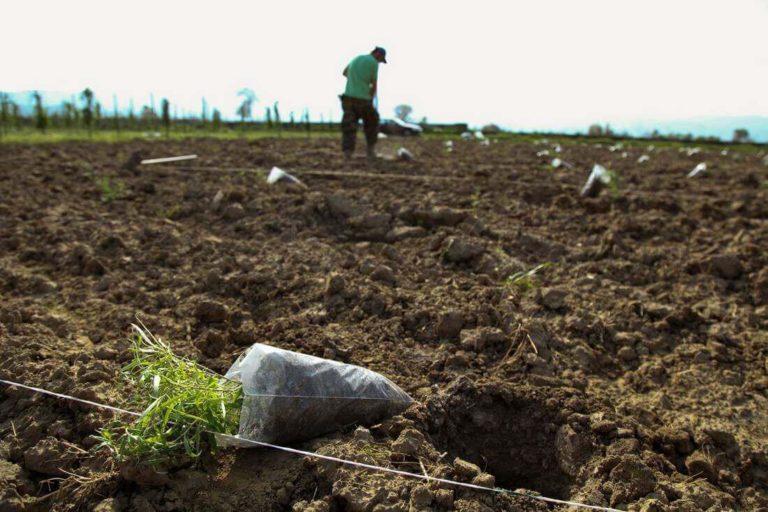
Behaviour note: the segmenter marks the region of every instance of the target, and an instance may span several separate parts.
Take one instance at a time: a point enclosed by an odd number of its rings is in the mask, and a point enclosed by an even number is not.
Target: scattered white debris
[[[389,137],[384,133],[379,132],[377,136],[378,139],[385,139]]]
[[[159,158],[153,159],[146,159],[141,161],[141,165],[147,165],[163,163],[179,161],[190,160],[198,158],[196,154],[192,154],[190,155],[186,155],[170,157]]]
[[[557,168],[561,167],[563,163],[561,159],[557,158],[554,158],[551,163],[551,164],[553,168]]]
[[[480,141],[480,145],[487,146],[489,146],[491,142],[490,139],[484,139]],[[494,141],[495,143],[495,140]]]
[[[444,145],[446,148],[447,152],[452,152],[453,150],[454,145],[452,140],[447,140],[449,141],[445,141]]]
[[[480,130],[476,130],[474,133],[474,137],[479,140],[483,140],[486,138],[484,134]]]
[[[703,176],[707,171],[707,166],[705,162],[700,162],[686,177],[691,178],[699,176]]]
[[[279,168],[275,166],[270,171],[268,175],[266,180],[269,185],[274,184],[280,181],[283,181],[296,184],[304,188],[307,188],[306,185],[297,178]]]
[[[727,149],[723,149],[720,154],[723,156],[727,156],[728,155],[728,151]]]
[[[464,140],[471,140],[473,137],[472,133],[468,131],[461,133],[461,138]]]
[[[562,150],[560,144],[555,144],[553,148],[556,153],[560,153]]]
[[[649,145],[647,148],[647,149],[649,152],[653,152],[656,149],[654,145]]]
[[[628,153],[625,151],[626,152],[622,152],[621,155],[622,158],[626,158],[628,157]]]
[[[404,160],[409,161],[415,160],[415,156],[409,150],[404,147],[400,147],[397,152],[397,155],[400,160]]]
[[[612,152],[615,152],[623,149],[623,145],[621,143],[617,143],[607,149]]]
[[[401,127],[414,132],[421,133],[423,132],[423,128],[417,124],[407,122],[395,117],[392,120],[393,122]]]
[[[637,163],[642,163],[646,162],[650,160],[650,158],[648,155],[644,154],[637,159]]]
[[[697,147],[692,147],[694,148],[682,148],[679,150],[685,152],[687,156],[693,156],[701,152],[701,148]]]
[[[549,150],[543,150],[536,153],[536,156],[539,157],[549,156],[550,153]]]

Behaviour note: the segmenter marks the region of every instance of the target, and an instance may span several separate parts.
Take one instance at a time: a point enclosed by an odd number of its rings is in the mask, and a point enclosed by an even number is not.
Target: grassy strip
[[[196,459],[205,449],[216,450],[216,439],[210,432],[237,434],[243,395],[241,384],[226,379],[194,362],[175,355],[168,344],[155,337],[144,328],[134,325],[135,335],[132,346],[133,359],[123,370],[124,375],[138,392],[131,404],[144,410],[142,415],[131,424],[118,420],[99,432],[97,449],[109,449],[119,461],[127,460],[150,465],[159,465],[183,455]]]
[[[223,128],[219,130],[171,130],[167,135],[163,132],[136,131],[132,130],[113,131],[105,130],[95,131],[90,135],[87,130],[49,130],[45,133],[36,130],[26,129],[11,132],[4,135],[0,142],[11,144],[16,143],[35,144],[56,143],[72,141],[113,143],[140,140],[162,141],[196,139],[201,138],[223,140],[252,140],[266,138],[307,139],[307,132],[302,130],[250,129],[244,130]],[[318,130],[311,132],[311,138],[332,137],[340,137],[340,130]]]

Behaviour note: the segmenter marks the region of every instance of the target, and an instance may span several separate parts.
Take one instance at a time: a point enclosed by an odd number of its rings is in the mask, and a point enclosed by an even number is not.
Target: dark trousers
[[[363,123],[363,128],[368,146],[372,148],[377,141],[379,122],[379,115],[373,105],[372,100],[359,99],[342,95],[340,96],[343,110],[343,115],[341,123],[342,133],[342,150],[346,152],[351,152],[355,149],[357,129],[359,120],[362,119]]]

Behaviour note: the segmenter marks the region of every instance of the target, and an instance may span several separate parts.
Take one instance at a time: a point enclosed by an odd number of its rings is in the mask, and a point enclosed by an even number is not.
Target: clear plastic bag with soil
[[[371,425],[405,410],[414,401],[411,397],[387,378],[375,372],[356,366],[285,350],[261,344],[254,344],[231,366],[225,378],[241,382],[244,396],[238,437],[268,443],[292,443],[307,440],[353,425]]]

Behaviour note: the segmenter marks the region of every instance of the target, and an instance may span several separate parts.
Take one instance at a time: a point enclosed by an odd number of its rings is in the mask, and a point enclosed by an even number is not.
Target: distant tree
[[[268,106],[266,109],[266,121],[268,129],[272,129],[273,127],[272,113],[271,109]]]
[[[246,119],[250,119],[252,116],[252,110],[253,104],[256,100],[256,96],[253,90],[248,88],[244,88],[238,91],[238,96],[242,96],[243,100],[238,108],[236,113],[241,119],[241,124],[245,125],[244,124]]]
[[[207,118],[208,114],[207,113],[207,103],[205,99],[206,98],[202,98],[201,119],[201,120],[203,127],[205,126],[207,122]]]
[[[750,138],[748,130],[743,128],[739,128],[734,130],[733,137],[733,142],[740,143],[749,142]]]
[[[153,127],[157,119],[157,116],[154,110],[149,106],[145,105],[142,109],[140,117],[144,125],[147,126]]]
[[[134,100],[131,98],[129,101],[128,124],[130,128],[134,128],[136,125],[136,120],[134,104]]]
[[[0,138],[8,132],[11,119],[11,112],[10,101],[9,96],[5,93],[0,93]]]
[[[72,102],[66,101],[62,103],[63,122],[65,127],[69,129],[76,125],[77,119],[77,108]]]
[[[413,108],[409,105],[405,104],[401,104],[394,107],[395,116],[401,120],[405,122],[413,111]]]
[[[162,124],[166,132],[166,136],[168,136],[170,131],[171,120],[170,115],[170,105],[169,101],[164,97],[161,101],[161,110]]]
[[[15,129],[21,128],[22,123],[22,118],[20,106],[11,100],[10,105],[10,110],[11,126]]]
[[[295,124],[294,112],[292,110],[289,114],[289,124],[290,128],[293,128]]]
[[[10,102],[10,111],[11,123],[12,127],[16,129],[20,128],[22,124],[22,120],[21,109],[19,105],[14,102]]]
[[[303,120],[308,139],[309,138],[311,134],[311,127],[309,111],[308,109],[305,109],[303,116]]]
[[[117,96],[113,94],[113,125],[115,130],[119,135],[120,131],[120,125],[118,105]]]
[[[278,104],[279,106],[279,102],[275,102],[273,106],[274,117],[274,121],[276,125],[277,125],[279,129],[281,126],[281,122],[279,109]]]
[[[214,109],[212,115],[212,127],[214,131],[218,131],[221,127],[222,123],[221,113],[218,109]]]
[[[92,90],[86,88],[81,94],[81,98],[85,101],[85,105],[82,110],[82,116],[83,122],[88,130],[89,136],[92,134],[93,122],[93,102],[94,96]]]
[[[100,128],[102,117],[102,111],[101,106],[99,102],[94,103],[94,126],[98,129]]]
[[[588,136],[595,137],[599,137],[603,135],[603,128],[598,124],[593,124],[589,126],[588,131]]]
[[[35,108],[34,106],[36,128],[45,133],[48,126],[48,116],[47,111],[44,106],[42,96],[38,91],[33,92],[33,96],[35,103]]]

